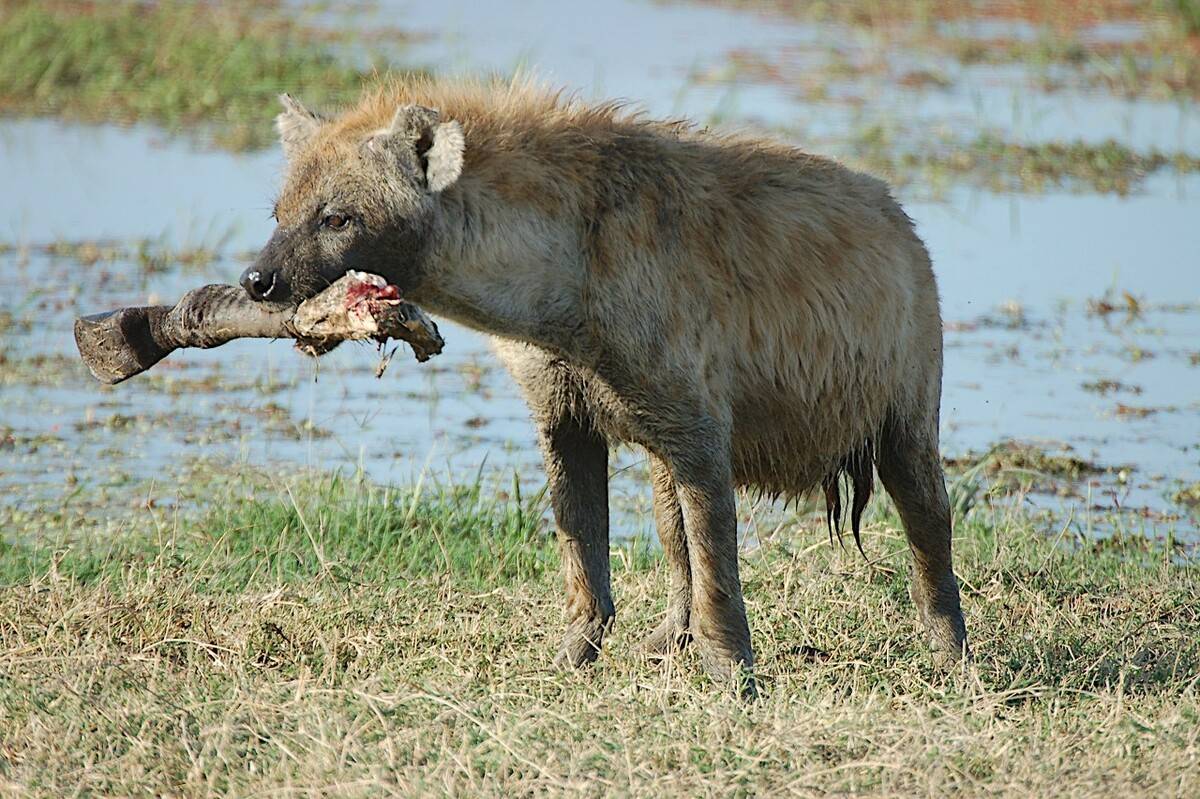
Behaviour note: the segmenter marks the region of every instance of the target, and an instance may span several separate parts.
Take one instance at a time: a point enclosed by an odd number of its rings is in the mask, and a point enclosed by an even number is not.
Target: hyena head
[[[441,120],[438,111],[417,105],[400,106],[388,127],[373,129],[352,120],[327,121],[284,94],[284,110],[276,119],[287,163],[284,185],[274,210],[277,227],[252,266],[243,273],[240,283],[254,300],[294,306],[316,294],[351,269],[381,274],[404,290],[419,282],[439,211],[438,195],[460,177],[465,142],[458,122]]]

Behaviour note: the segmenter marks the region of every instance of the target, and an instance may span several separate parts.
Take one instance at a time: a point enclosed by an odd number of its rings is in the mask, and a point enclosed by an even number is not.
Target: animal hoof
[[[685,648],[691,640],[691,634],[687,628],[668,617],[640,642],[638,649],[652,659],[662,659]]]

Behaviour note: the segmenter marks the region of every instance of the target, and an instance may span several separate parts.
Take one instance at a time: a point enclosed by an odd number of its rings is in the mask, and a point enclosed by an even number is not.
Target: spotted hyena
[[[749,677],[753,658],[738,569],[735,488],[744,485],[788,497],[823,488],[832,511],[840,515],[837,482],[847,474],[856,488],[852,510],[854,531],[876,470],[899,510],[915,561],[911,594],[935,648],[960,656],[967,649],[951,555],[951,519],[937,447],[943,347],[938,296],[927,250],[884,183],[823,158],[761,137],[710,134],[683,123],[650,121],[613,104],[589,105],[531,85],[413,80],[379,89],[340,116],[326,119],[287,97],[277,123],[289,166],[274,213],[279,225],[242,282],[256,300],[296,305],[351,269],[380,273],[398,285],[406,297],[434,312],[494,336],[497,351],[526,395],[540,436],[565,574],[567,628],[556,660],[575,666],[595,659],[614,616],[609,570],[608,451],[617,442],[637,443],[648,452],[658,532],[671,574],[668,611],[646,642],[648,652],[665,653],[694,640],[710,673],[727,680],[734,667]]]

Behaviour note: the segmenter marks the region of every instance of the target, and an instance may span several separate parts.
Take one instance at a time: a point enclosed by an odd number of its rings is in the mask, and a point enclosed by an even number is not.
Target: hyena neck
[[[433,233],[433,245],[427,255],[420,284],[408,293],[411,299],[434,313],[484,333],[522,341],[566,353],[578,349],[582,315],[582,267],[573,226],[534,210],[499,201],[483,186],[465,180],[442,196],[442,211]]]

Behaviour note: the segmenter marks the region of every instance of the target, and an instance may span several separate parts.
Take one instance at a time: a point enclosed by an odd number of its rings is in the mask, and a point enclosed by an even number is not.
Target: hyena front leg
[[[579,419],[564,408],[539,426],[551,499],[560,547],[565,582],[567,627],[555,661],[556,665],[577,667],[595,660],[599,653],[603,637],[615,615],[610,586],[607,442],[595,430],[587,419]]]
[[[690,640],[690,621],[692,593],[691,571],[682,513],[674,480],[666,463],[656,455],[649,453],[655,518],[657,531],[668,565],[670,584],[665,619],[643,640],[642,649],[649,655],[661,657],[683,648]]]
[[[729,430],[710,418],[702,416],[683,417],[659,438],[659,452],[674,479],[684,527],[691,578],[690,632],[699,649],[704,668],[717,682],[728,684],[736,678],[738,691],[747,697],[754,694],[753,655],[738,566],[736,503],[732,477]]]

